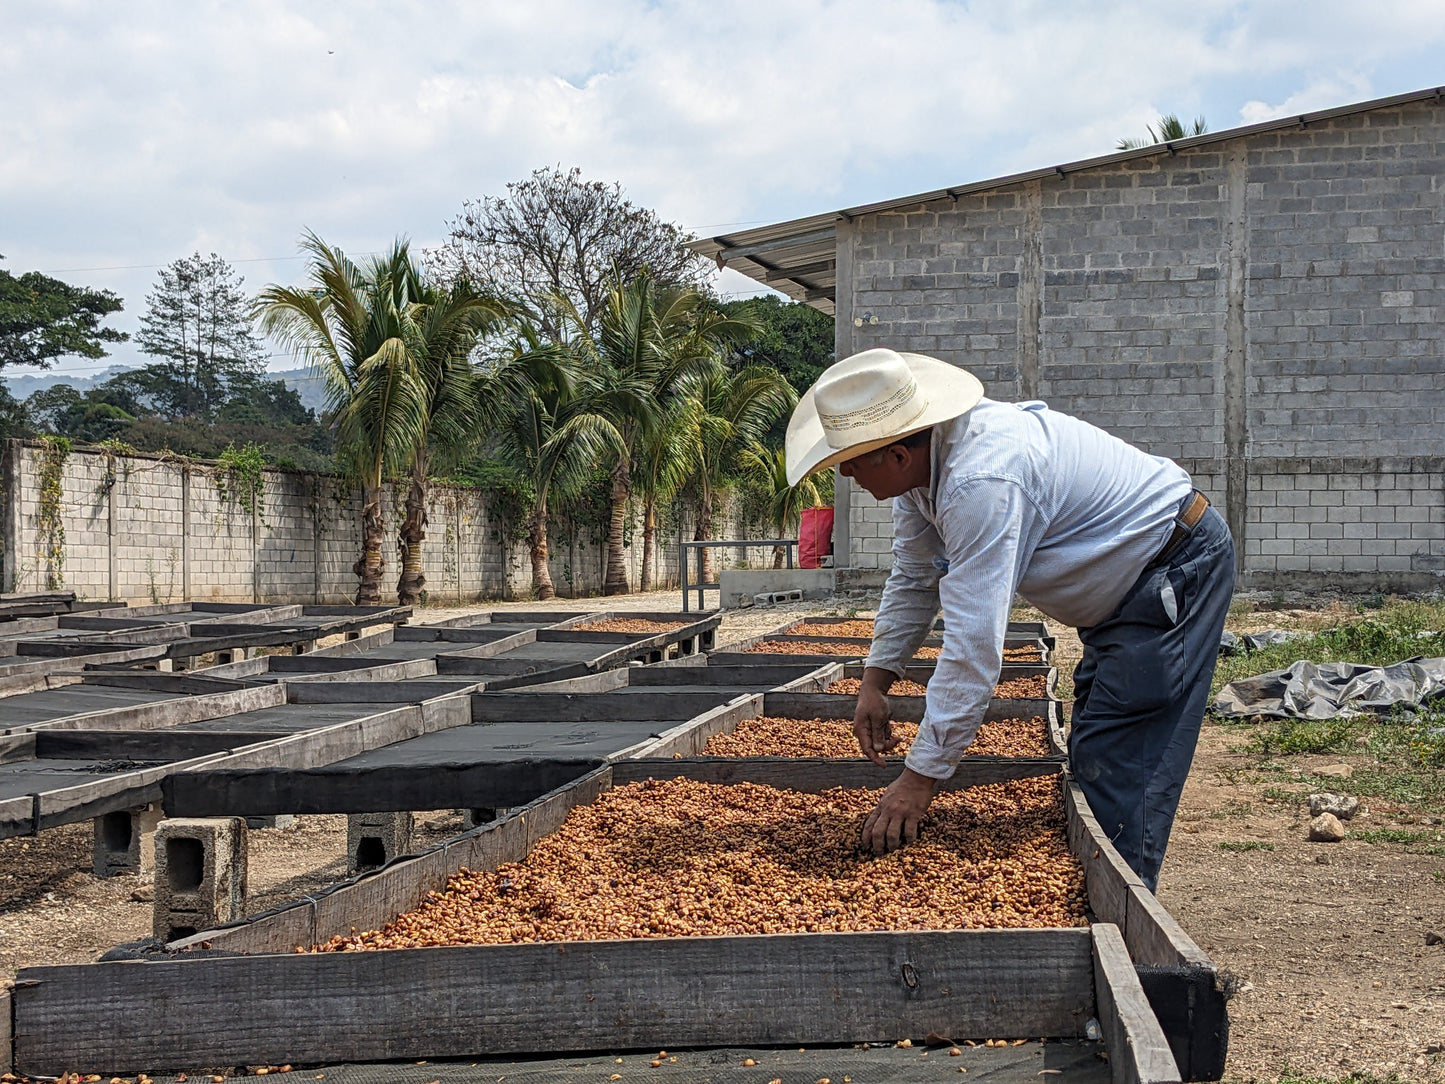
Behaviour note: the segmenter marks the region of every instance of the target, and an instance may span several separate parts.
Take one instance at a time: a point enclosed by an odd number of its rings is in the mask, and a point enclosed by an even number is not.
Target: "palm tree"
[[[1176,114],[1163,114],[1159,119],[1157,132],[1154,126],[1145,126],[1150,138],[1146,139],[1121,138],[1116,145],[1118,150],[1134,150],[1157,144],[1175,141],[1204,134],[1208,131],[1207,122],[1203,116],[1197,117],[1188,129]]]
[[[591,410],[590,374],[579,368],[565,344],[544,344],[531,321],[518,319],[517,336],[503,361],[484,379],[486,397],[497,403],[495,455],[527,483],[532,499],[526,527],[534,593],[539,600],[553,599],[556,593],[548,565],[549,551],[548,526],[549,500],[553,490],[581,476],[585,467],[603,458],[621,454],[622,440],[610,421]]]
[[[654,582],[656,557],[657,507],[669,502],[683,485],[695,468],[695,457],[698,444],[699,409],[696,399],[675,396],[654,431],[643,439],[633,475],[634,488],[643,503],[643,546],[639,588],[643,593],[651,590]]]
[[[595,376],[593,410],[610,420],[621,440],[621,449],[612,467],[610,499],[612,503],[604,593],[615,594],[629,590],[622,546],[627,507],[633,492],[632,469],[645,443],[654,438],[685,378],[711,364],[718,349],[756,334],[756,326],[748,321],[702,310],[703,294],[692,288],[659,287],[644,273],[628,284],[613,283],[599,321],[597,339],[592,340],[580,315],[570,309],[566,322],[576,348]]]
[[[775,420],[796,405],[796,393],[778,371],[765,366],[750,366],[734,371],[720,361],[714,361],[701,376],[690,377],[687,389],[699,405],[697,461],[691,481],[695,499],[695,541],[711,540],[718,498],[742,463],[744,453],[758,445]],[[703,549],[702,581],[712,582],[711,552]]]
[[[380,503],[383,479],[404,472],[425,440],[427,395],[415,354],[407,345],[418,340],[413,304],[425,291],[404,239],[362,268],[308,230],[301,246],[311,255],[307,287],[267,286],[256,298],[261,328],[304,358],[323,381],[328,411],[336,428],[338,461],[361,487],[362,552],[352,568],[358,579],[357,605],[379,605],[384,529]]]
[[[776,537],[785,539],[799,530],[802,510],[831,503],[832,472],[816,472],[807,476],[795,485],[790,485],[787,480],[786,455],[784,448],[767,448],[759,443],[742,451],[738,462],[762,491],[768,502],[770,523]],[[781,568],[785,557],[785,547],[774,547],[773,568]]]
[[[423,398],[420,433],[409,464],[405,514],[398,536],[401,570],[397,585],[398,603],[411,606],[419,602],[426,583],[422,570],[422,546],[425,538],[427,482],[433,467],[453,465],[462,451],[474,444],[478,433],[488,431],[495,400],[477,395],[477,375],[469,358],[480,336],[503,320],[508,312],[502,303],[479,294],[464,280],[445,290],[426,282],[408,314],[410,348]]]

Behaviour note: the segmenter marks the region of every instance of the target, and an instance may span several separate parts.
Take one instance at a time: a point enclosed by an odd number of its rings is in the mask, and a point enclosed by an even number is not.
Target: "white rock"
[[[1356,797],[1329,792],[1309,794],[1308,799],[1309,812],[1312,818],[1328,812],[1341,820],[1350,820],[1358,810],[1359,802]]]

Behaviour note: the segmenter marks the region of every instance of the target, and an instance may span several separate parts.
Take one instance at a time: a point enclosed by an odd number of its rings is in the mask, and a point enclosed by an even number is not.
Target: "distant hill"
[[[0,376],[0,380],[14,398],[22,400],[35,393],[59,384],[69,384],[82,394],[118,374],[128,370],[132,367],[116,365],[88,377],[59,373],[45,373],[14,376]],[[280,380],[297,393],[304,405],[320,413],[325,405],[324,389],[320,380],[304,369],[266,373],[267,378]]]
[[[323,383],[320,379],[312,375],[308,369],[301,369],[271,372],[266,373],[268,378],[282,381],[297,394],[304,406],[316,411],[319,417],[325,407],[326,403]]]
[[[76,376],[63,373],[43,373],[0,377],[10,394],[19,400],[23,400],[33,393],[44,390],[59,384],[69,384],[79,392],[83,393],[117,374],[128,371],[130,367],[114,365],[90,377]]]

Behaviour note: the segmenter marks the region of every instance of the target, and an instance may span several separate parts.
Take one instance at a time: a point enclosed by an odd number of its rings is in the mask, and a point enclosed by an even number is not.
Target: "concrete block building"
[[[836,316],[838,357],[877,345],[926,353],[970,368],[996,400],[1042,399],[1184,466],[1225,514],[1239,547],[1242,584],[1263,589],[1438,590],[1445,575],[1445,106],[1444,87],[1348,106],[710,238],[695,245],[708,256]],[[879,579],[889,566],[889,509],[839,477],[835,545],[838,566],[857,580]]]

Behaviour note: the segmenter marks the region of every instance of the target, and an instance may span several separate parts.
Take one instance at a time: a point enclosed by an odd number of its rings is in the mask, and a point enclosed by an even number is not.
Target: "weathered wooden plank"
[[[55,686],[50,683],[50,678],[44,673],[40,671],[16,673],[3,677],[5,668],[0,666],[0,699],[7,697],[41,690]],[[71,675],[73,681],[78,682],[79,675]]]
[[[1019,664],[1007,663],[1000,667],[999,682],[1021,678],[1045,677],[1045,695],[1052,698],[1057,696],[1058,671],[1056,667],[1044,664]],[[936,662],[932,660],[909,663],[902,678],[926,685],[931,679],[936,669]],[[866,668],[862,661],[849,661],[844,663],[844,677],[861,678]]]
[[[1181,1076],[1168,1042],[1144,993],[1118,927],[1108,923],[1096,923],[1091,927],[1094,961],[1094,984],[1097,1014],[1108,1050],[1112,1084],[1180,1084]]]
[[[215,755],[202,755],[187,760],[122,772],[76,785],[42,791],[34,795],[35,830],[39,831],[100,816],[106,813],[137,807],[161,800],[161,781],[172,772],[199,768],[220,758]]]
[[[629,668],[624,672],[629,675],[633,687],[709,684],[716,685],[756,685],[773,684],[780,687],[812,677],[816,679],[824,668],[805,663],[794,665],[768,665],[753,667],[739,667],[696,665],[679,665],[675,661],[671,663]]]
[[[558,680],[550,680],[517,687],[517,691],[597,694],[628,688],[632,682],[634,673],[647,668],[644,667],[620,667]]]
[[[490,659],[527,646],[536,642],[536,630],[529,628],[500,638],[472,644],[465,640],[453,640],[450,635],[438,639],[436,643],[438,652],[453,657],[468,659]]]
[[[657,739],[630,753],[630,759],[662,759],[701,756],[709,738],[719,733],[731,732],[743,719],[754,718],[762,713],[763,696],[757,695],[733,703],[723,705],[698,717],[662,733]]]
[[[147,730],[179,726],[279,705],[285,702],[285,690],[277,685],[242,686],[223,692],[178,697],[171,699],[75,714],[34,724],[35,730],[82,729]]]
[[[1128,905],[1130,889],[1136,886],[1143,888],[1142,880],[1124,862],[1097,822],[1081,789],[1076,782],[1070,780],[1065,793],[1071,851],[1084,867],[1087,890],[1091,909],[1099,920],[1117,925],[1128,939]]]
[[[37,745],[35,733],[30,730],[12,734],[8,732],[0,736],[0,765],[35,758]]]
[[[728,689],[721,687],[717,693],[691,693],[646,689],[631,690],[626,696],[580,693],[511,691],[500,694],[488,691],[471,695],[473,722],[533,721],[561,722],[630,720],[641,721],[687,719],[733,698]]]
[[[172,776],[162,787],[168,817],[258,816],[281,814],[329,814],[415,810],[427,808],[506,808],[523,805],[594,770],[604,762],[600,757],[572,758],[551,757],[518,759],[424,760],[417,763],[362,766],[327,764],[306,767],[280,766],[214,768],[204,773]]]
[[[423,855],[404,859],[337,887],[320,897],[217,930],[204,932],[175,943],[176,948],[207,941],[215,949],[251,953],[292,950],[295,946],[307,946],[356,929],[376,929],[399,914],[416,906],[431,891],[441,890],[449,876],[461,869],[490,870],[502,864],[524,860],[530,849],[529,828],[538,809],[544,821],[555,821],[554,807],[561,807],[562,816],[575,805],[592,800],[609,785],[611,768],[603,767],[514,811],[509,815],[451,840]],[[304,915],[294,912],[304,904]]]
[[[1082,929],[780,935],[462,947],[372,953],[287,954],[24,969],[16,993],[16,1064],[29,1074],[72,1064],[119,1069],[140,1064],[161,1068],[263,1062],[311,1062],[591,1049],[861,1042],[934,1032],[960,1038],[1005,1035],[1076,1036],[1094,1009],[1089,931]],[[238,1012],[235,995],[216,991],[263,991]]]
[[[857,696],[852,694],[767,692],[765,698],[763,714],[786,718],[852,718],[856,712]],[[1050,722],[1057,721],[1059,714],[1057,702],[1045,699],[995,699],[990,700],[984,716],[985,723],[1001,719],[1041,717]],[[890,715],[897,721],[918,722],[922,720],[925,709],[924,697],[894,697],[889,700]]]
[[[344,657],[353,656],[384,647],[394,642],[394,637],[397,629],[393,626],[360,637],[355,640],[347,641],[325,648],[306,653],[311,657]]]
[[[14,836],[33,835],[37,830],[35,816],[35,803],[32,794],[8,799],[0,800],[0,838],[9,838]]]
[[[279,679],[310,682],[385,682],[432,676],[436,674],[435,660],[426,658],[394,661],[382,661],[366,666],[363,659],[335,657],[315,660],[313,652],[299,656],[269,656],[271,664],[267,672]]]
[[[9,1074],[13,1068],[13,1010],[11,989],[7,988],[0,990],[0,1073]]]
[[[1227,1009],[1228,993],[1211,960],[1143,885],[1130,886],[1128,901],[1128,949],[1139,969],[1140,978],[1157,1018],[1168,1036],[1185,1080],[1217,1080],[1223,1075],[1228,1044],[1229,1024]]]
[[[1166,911],[1153,894],[1142,883],[1130,886],[1127,904],[1126,938],[1131,955],[1137,963],[1162,965],[1189,964],[1201,966],[1212,966],[1209,957],[1185,932],[1176,919]]]
[[[479,680],[464,679],[448,680],[389,681],[377,682],[333,680],[323,681],[303,681],[288,677],[284,682],[288,695],[288,702],[297,704],[374,703],[410,703],[442,696],[461,695],[477,688],[482,684]]]
[[[1217,1080],[1223,1075],[1228,1043],[1227,991],[1213,964],[1150,893],[1136,873],[1125,864],[1100,827],[1077,783],[1070,782],[1065,794],[1070,848],[1083,865],[1090,908],[1098,919],[1118,926],[1136,965],[1140,981],[1172,1049],[1177,1065],[1185,1080]]]
[[[102,672],[87,672],[81,676],[82,683],[88,685],[199,695],[240,690],[250,687],[244,683],[208,674],[180,674],[155,671],[110,669]]]
[[[509,626],[485,624],[473,627],[450,627],[443,625],[413,625],[397,629],[395,642],[416,642],[465,645],[484,645],[504,641],[519,643],[530,643],[535,639],[531,630],[522,630]]]
[[[829,788],[872,789],[884,788],[896,778],[902,765],[901,759],[881,769],[870,761],[829,758],[748,758],[698,757],[684,758],[619,760],[613,764],[615,786],[643,780],[682,777],[712,783],[757,783],[804,792],[820,792]],[[945,790],[1059,773],[1062,767],[1057,760],[1045,758],[1010,758],[977,756],[963,759],[952,777],[940,786]]]
[[[60,729],[35,731],[30,736],[34,756],[51,759],[175,761],[240,749],[245,746],[276,740],[276,732],[194,731],[172,728],[164,730],[129,731]]]

